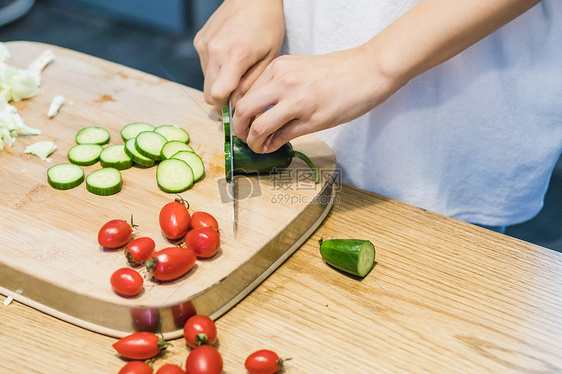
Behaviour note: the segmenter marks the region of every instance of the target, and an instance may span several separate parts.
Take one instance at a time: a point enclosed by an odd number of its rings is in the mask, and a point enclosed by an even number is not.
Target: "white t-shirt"
[[[450,60],[413,79],[381,105],[357,120],[316,134],[331,146],[343,171],[344,182],[436,212],[472,223],[503,226],[519,223],[531,218],[540,211],[552,170],[562,151],[562,0],[544,0],[528,12]],[[284,0],[286,27],[285,53],[297,55],[326,53],[353,47],[366,42],[418,2],[414,0]]]

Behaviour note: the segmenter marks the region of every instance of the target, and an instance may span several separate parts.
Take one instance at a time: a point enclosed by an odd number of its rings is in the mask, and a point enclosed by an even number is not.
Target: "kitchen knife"
[[[233,139],[233,134],[231,125],[232,121],[232,106],[230,100],[228,106],[223,106],[223,125],[225,137],[224,154],[225,152],[225,178],[228,183],[228,187],[229,187],[232,206],[232,224],[234,237],[236,237],[237,229],[237,204],[234,173],[234,162]]]

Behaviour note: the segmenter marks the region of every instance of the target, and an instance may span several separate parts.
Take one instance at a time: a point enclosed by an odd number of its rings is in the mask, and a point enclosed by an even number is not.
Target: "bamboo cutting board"
[[[14,104],[27,126],[42,129],[41,135],[18,138],[14,145],[0,152],[0,216],[0,292],[35,308],[67,321],[100,333],[120,337],[135,331],[161,332],[167,338],[179,337],[186,318],[195,313],[219,317],[248,293],[297,249],[323,220],[333,203],[337,176],[334,155],[328,146],[313,136],[302,137],[292,142],[295,148],[307,154],[321,170],[322,182],[314,186],[304,163],[295,159],[289,168],[275,176],[238,178],[238,230],[235,238],[232,234],[232,211],[224,177],[223,135],[221,123],[213,118],[213,114],[199,91],[119,65],[59,47],[29,42],[6,43],[12,55],[8,65],[23,68],[46,49],[54,50],[56,60],[44,69],[39,96]],[[172,244],[161,234],[157,215],[163,205],[177,197],[159,190],[155,178],[156,167],[123,170],[123,190],[114,196],[102,197],[89,193],[84,184],[67,191],[58,191],[47,185],[46,170],[52,165],[67,161],[66,154],[73,145],[76,132],[83,127],[92,125],[104,127],[111,132],[111,144],[122,144],[119,131],[125,124],[142,120],[157,125],[170,124],[184,127],[191,136],[190,144],[203,159],[206,169],[205,178],[180,195],[190,202],[190,211],[202,210],[214,214],[221,227],[221,250],[213,259],[197,261],[194,268],[184,276],[171,282],[159,283],[146,279],[143,293],[130,299],[119,296],[110,288],[109,277],[117,268],[129,266],[121,250],[104,250],[97,242],[98,229],[108,220],[134,217],[135,237],[148,236],[154,239],[159,250]],[[24,152],[26,146],[42,140],[54,141],[58,148],[49,162]],[[55,95],[64,95],[66,102],[56,117],[49,119],[46,112]],[[86,174],[100,168],[99,164],[84,168]]]

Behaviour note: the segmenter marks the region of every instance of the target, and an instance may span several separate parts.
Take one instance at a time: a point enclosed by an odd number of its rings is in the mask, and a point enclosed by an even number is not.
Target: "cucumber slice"
[[[89,166],[94,164],[99,161],[100,154],[103,150],[102,146],[95,144],[79,144],[72,147],[68,152],[67,157],[71,163],[81,166]]]
[[[135,147],[138,152],[143,156],[151,159],[157,161],[161,160],[161,152],[163,147],[167,140],[164,136],[158,133],[151,131],[145,131],[138,134],[136,138]]]
[[[373,267],[375,258],[375,247],[370,241],[358,239],[338,239],[322,240],[319,241],[321,255],[325,262],[334,267],[345,272],[361,277],[365,277]]]
[[[90,126],[79,130],[75,138],[76,144],[94,144],[103,145],[109,143],[110,135],[109,131],[101,127],[94,126]]]
[[[124,142],[132,138],[135,138],[140,132],[147,131],[152,131],[156,128],[152,124],[145,122],[134,122],[126,125],[121,129],[120,134]]]
[[[167,159],[171,158],[174,154],[182,150],[193,152],[194,152],[193,148],[185,143],[177,140],[171,140],[173,141],[168,141],[163,147],[161,153],[161,158],[163,159]]]
[[[194,176],[191,168],[186,162],[178,159],[168,159],[161,162],[158,166],[156,172],[156,178],[158,186],[162,191],[170,193],[180,193],[190,188],[194,182]]]
[[[120,171],[114,168],[103,168],[90,173],[86,178],[86,187],[88,191],[94,194],[102,196],[109,196],[117,193],[121,191],[122,187],[122,177]]]
[[[103,168],[115,168],[119,170],[124,170],[132,167],[132,160],[125,152],[125,145],[121,144],[116,144],[107,147],[101,152],[100,157],[100,163]]]
[[[79,166],[71,163],[61,163],[48,168],[47,172],[47,176],[48,182],[53,188],[60,190],[66,190],[71,189],[81,184],[84,180],[84,173],[83,169]]]
[[[174,154],[170,159],[177,159],[185,161],[193,171],[194,178],[195,182],[202,178],[205,172],[205,167],[203,162],[200,156],[199,156],[193,152],[188,151],[180,151]]]
[[[170,125],[163,125],[155,128],[154,131],[162,135],[169,141],[175,140],[180,141],[184,143],[189,143],[190,137],[188,133],[182,128],[176,126]]]
[[[140,154],[136,149],[136,138],[131,138],[126,142],[124,152],[125,150],[126,155],[130,157],[132,161],[143,167],[150,167],[155,164],[155,160],[146,157]]]

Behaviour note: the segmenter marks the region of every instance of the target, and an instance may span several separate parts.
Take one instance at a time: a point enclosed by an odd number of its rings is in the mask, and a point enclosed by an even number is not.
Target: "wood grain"
[[[192,300],[199,313],[219,315],[230,300],[249,291],[245,284],[258,278],[264,270],[272,271],[273,267],[266,263],[252,278],[239,283],[237,291],[217,291],[211,302],[202,299],[204,295],[226,283],[234,272],[266,251],[273,250],[267,260],[273,264],[299,241],[309,227],[315,227],[326,214],[310,203],[329,189],[329,172],[335,171],[335,156],[327,145],[310,135],[292,143],[295,148],[309,155],[323,172],[321,184],[313,183],[304,163],[298,160],[277,176],[237,178],[238,212],[237,236],[232,234],[232,210],[224,177],[224,136],[220,122],[212,120],[211,108],[204,103],[201,92],[115,64],[69,50],[43,44],[19,42],[7,44],[13,56],[12,66],[24,67],[48,48],[55,50],[55,61],[44,70],[40,95],[14,104],[28,125],[43,130],[40,136],[19,138],[13,146],[0,152],[0,188],[3,198],[0,204],[0,213],[5,219],[0,230],[0,239],[5,245],[0,248],[1,289],[23,302],[61,318],[102,333],[123,336],[135,330],[133,313],[149,309],[160,314],[159,328],[165,333],[181,334],[173,322],[170,310],[175,306]],[[119,268],[129,266],[121,250],[106,250],[97,244],[97,232],[103,224],[112,219],[132,219],[138,227],[134,235],[152,237],[156,242],[157,250],[178,244],[163,237],[158,222],[158,215],[162,206],[177,196],[159,190],[155,178],[156,167],[146,168],[135,167],[122,171],[124,190],[112,196],[98,196],[88,192],[83,184],[68,191],[58,191],[47,185],[46,170],[52,165],[67,161],[66,154],[73,145],[76,133],[85,126],[102,126],[110,131],[113,144],[123,144],[119,131],[125,124],[143,120],[157,126],[167,124],[177,125],[187,130],[191,138],[190,144],[206,165],[205,178],[180,195],[190,202],[190,211],[203,210],[215,215],[221,228],[221,251],[211,259],[198,261],[193,270],[176,280],[163,283],[145,282],[144,290],[136,297],[124,298],[116,294],[109,285],[110,275]],[[50,163],[23,152],[26,146],[40,140],[53,140],[58,147]],[[48,118],[46,112],[54,95],[62,95],[68,100],[54,119]],[[295,233],[291,241],[278,240],[281,233],[287,231]],[[85,168],[86,175],[101,167],[97,164]],[[281,182],[301,185],[281,190]],[[289,204],[281,202],[279,196],[290,200]]]

